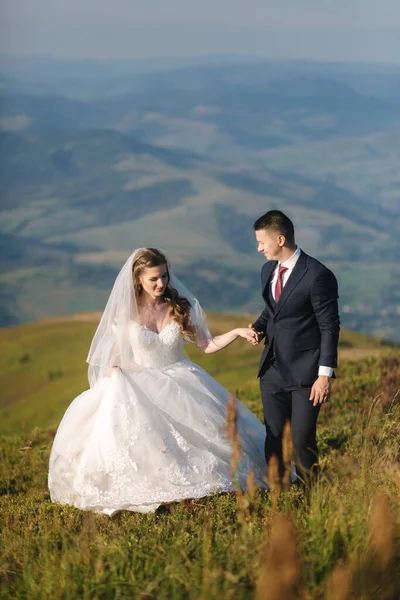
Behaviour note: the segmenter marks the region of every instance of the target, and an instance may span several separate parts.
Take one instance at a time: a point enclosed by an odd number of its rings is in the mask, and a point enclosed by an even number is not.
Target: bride
[[[60,424],[51,450],[48,481],[52,501],[110,515],[120,510],[154,512],[161,504],[233,490],[234,486],[230,473],[231,446],[226,435],[226,414],[229,393],[201,368],[187,359],[183,352],[184,342],[193,342],[208,354],[222,350],[240,336],[251,341],[256,334],[247,328],[238,328],[213,338],[208,329],[205,315],[196,299],[170,271],[166,257],[157,249],[143,248],[134,251],[118,275],[90,348],[88,357],[90,389],[82,393],[71,403]],[[257,480],[261,485],[265,470],[264,448],[265,429],[257,417],[237,400],[238,429],[242,450],[237,476],[243,487],[251,467]]]

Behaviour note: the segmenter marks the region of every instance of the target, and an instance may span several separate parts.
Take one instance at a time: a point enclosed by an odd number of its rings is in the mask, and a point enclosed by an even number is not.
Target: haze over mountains
[[[116,273],[133,248],[144,245],[161,247],[169,254],[177,271],[209,310],[260,310],[259,271],[263,260],[257,255],[251,226],[258,215],[275,206],[287,212],[297,224],[297,241],[302,248],[331,266],[339,278],[344,326],[400,340],[400,189],[400,68],[374,65],[215,59],[206,64],[179,65],[120,62],[35,60],[0,60],[1,300],[1,325],[5,325],[55,314],[102,309]]]

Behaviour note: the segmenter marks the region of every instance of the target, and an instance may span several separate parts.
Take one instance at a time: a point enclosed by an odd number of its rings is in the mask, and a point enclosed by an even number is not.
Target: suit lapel
[[[266,272],[264,282],[262,294],[267,301],[269,300],[269,289],[268,287],[270,283],[272,274],[277,264],[277,261],[269,261],[269,265],[268,263],[269,270],[268,271],[266,267]]]
[[[288,280],[283,288],[281,295],[277,304],[275,308],[275,317],[276,317],[293,291],[299,283],[305,274],[308,269],[307,266],[307,255],[302,251]]]

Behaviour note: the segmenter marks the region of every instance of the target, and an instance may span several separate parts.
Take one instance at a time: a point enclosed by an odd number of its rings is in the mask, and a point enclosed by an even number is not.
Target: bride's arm
[[[119,368],[120,360],[120,353],[118,345],[117,340],[115,340],[113,346],[110,359],[108,371],[104,375],[109,378],[113,374],[114,370]],[[114,322],[112,326],[112,329],[115,335],[117,330],[116,323]]]
[[[205,354],[209,354],[217,352],[221,350],[229,345],[233,342],[240,336],[248,341],[253,341],[258,335],[252,330],[248,328],[237,328],[228,332],[212,338],[208,341],[197,345],[202,349]]]
[[[105,375],[106,377],[110,378],[114,371],[114,370],[119,368],[119,353],[117,343],[115,342],[113,347],[113,351],[111,356],[110,365],[108,370]]]

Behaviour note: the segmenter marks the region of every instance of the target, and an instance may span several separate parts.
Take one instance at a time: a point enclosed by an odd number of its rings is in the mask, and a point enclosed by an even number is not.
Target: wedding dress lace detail
[[[59,425],[50,456],[49,487],[52,500],[111,515],[121,509],[143,512],[153,511],[162,503],[200,497],[233,489],[233,483],[229,475],[231,448],[225,433],[228,392],[202,369],[183,355],[183,342],[178,324],[172,321],[159,333],[133,321],[129,325],[129,335],[134,353],[135,368],[128,370],[115,369],[110,378],[103,378],[92,388],[84,392],[71,403]],[[259,419],[238,401],[238,425],[243,451],[238,473],[239,480],[244,487],[250,467],[254,470],[257,479],[261,484],[265,471],[264,447],[265,431]]]
[[[140,350],[140,352],[134,352],[135,361],[140,367],[149,368],[161,368],[169,365],[183,358],[183,341],[181,337],[179,325],[175,321],[171,321],[162,331],[158,333],[144,325],[131,321],[129,325],[129,335],[132,347]]]

